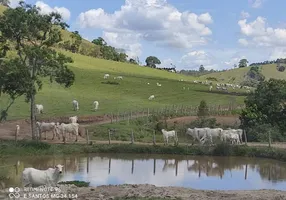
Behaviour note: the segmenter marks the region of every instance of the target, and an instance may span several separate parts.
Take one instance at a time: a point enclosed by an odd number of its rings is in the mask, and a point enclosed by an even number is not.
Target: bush
[[[66,185],[72,184],[78,187],[88,187],[90,183],[90,182],[79,181],[75,180],[77,181],[70,181],[60,182],[57,184]]]
[[[217,81],[218,82],[217,78],[213,77],[207,77],[206,79],[210,81]]]
[[[51,144],[43,142],[37,141],[31,141],[21,140],[23,141],[18,141],[16,144],[16,146],[30,148],[38,149],[43,150],[50,149],[51,145]]]
[[[103,82],[100,83],[104,84],[108,84],[115,85],[119,85],[121,83],[114,81],[107,81]]]

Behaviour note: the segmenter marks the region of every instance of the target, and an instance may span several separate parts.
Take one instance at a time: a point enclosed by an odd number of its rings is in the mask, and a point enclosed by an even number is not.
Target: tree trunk
[[[31,111],[30,115],[31,125],[32,136],[32,140],[36,140],[36,124],[35,109],[35,95],[32,95],[30,101],[30,107]]]

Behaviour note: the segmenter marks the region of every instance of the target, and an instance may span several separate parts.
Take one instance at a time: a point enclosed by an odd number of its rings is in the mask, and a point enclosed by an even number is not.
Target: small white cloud
[[[250,3],[253,8],[257,8],[261,7],[264,1],[265,0],[249,0]]]
[[[19,6],[19,2],[22,0],[10,0],[9,5],[11,8],[15,8]]]
[[[286,58],[286,48],[284,47],[285,48],[281,47],[277,47],[279,48],[275,48],[271,53],[269,59],[271,60],[275,60],[281,58]]]
[[[243,38],[240,38],[238,41],[238,43],[242,45],[243,46],[248,46],[248,44],[249,44],[247,40]]]
[[[247,12],[243,11],[241,11],[241,18],[244,19],[251,17],[249,16],[251,15]]]
[[[212,57],[209,54],[202,50],[198,50],[200,51],[192,51],[186,54],[181,57],[180,62],[181,63],[185,66],[189,67],[187,68],[195,69],[199,68],[200,65],[204,65],[205,68],[208,68],[213,65],[212,61]]]
[[[46,4],[42,1],[37,1],[35,5],[41,9],[40,13],[43,14],[48,14],[52,12],[56,12],[60,14],[61,14],[62,17],[64,21],[68,21],[70,18],[71,14],[69,10],[67,8],[63,7],[56,7],[52,8],[47,4]]]

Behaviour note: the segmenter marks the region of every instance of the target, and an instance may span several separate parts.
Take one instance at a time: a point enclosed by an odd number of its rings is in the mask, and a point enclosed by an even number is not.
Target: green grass
[[[75,180],[76,181],[71,181],[59,182],[58,184],[66,185],[67,183],[67,185],[72,184],[78,187],[88,187],[90,183],[90,182],[81,181]]]
[[[76,115],[96,115],[107,114],[113,112],[133,111],[150,108],[157,108],[175,105],[198,105],[201,100],[206,100],[208,104],[225,105],[231,101],[231,95],[208,93],[208,86],[197,84],[192,84],[192,81],[198,78],[145,67],[131,64],[104,60],[73,53],[61,50],[57,50],[73,58],[74,62],[70,66],[76,75],[76,79],[74,84],[71,88],[65,89],[55,83],[51,84],[48,80],[44,80],[43,90],[38,93],[36,97],[36,104],[44,104],[44,112],[43,117],[65,116]],[[10,109],[8,113],[8,119],[20,119],[29,117],[29,105],[24,101],[24,97],[20,97]],[[6,95],[2,95],[0,99],[0,109],[6,107],[9,99]],[[72,99],[78,99],[80,110],[75,113],[72,108]],[[105,73],[109,73],[111,76],[109,81],[115,82],[115,84],[105,84],[101,82],[105,81],[103,77]],[[99,101],[99,110],[94,113],[92,104],[95,100]],[[234,97],[236,104],[242,104],[244,97]],[[70,32],[63,31],[63,39],[68,41]],[[123,75],[123,80],[114,80],[113,76]],[[155,94],[155,99],[149,102],[148,96]],[[157,82],[161,83],[162,87],[155,86]],[[83,43],[92,45],[89,41],[85,40]],[[0,6],[0,14],[5,8]],[[189,90],[182,90],[183,87],[189,88]],[[182,78],[186,82],[179,82]],[[146,85],[149,81],[150,85]]]
[[[155,108],[176,105],[198,105],[202,99],[206,100],[208,104],[224,105],[229,103],[231,95],[223,95],[208,92],[208,87],[203,85],[195,84],[188,82],[181,82],[178,80],[182,78],[189,81],[194,80],[194,77],[186,76],[155,69],[147,68],[125,63],[115,62],[80,55],[62,51],[73,58],[75,62],[70,66],[77,76],[74,84],[71,88],[65,89],[55,83],[51,84],[46,80],[42,89],[36,97],[36,103],[44,105],[44,113],[43,117],[62,116],[77,115],[89,115],[136,110],[144,108]],[[7,119],[27,118],[29,115],[29,106],[24,100],[24,98],[19,98],[11,108]],[[113,76],[123,75],[123,80],[118,80],[119,85],[109,84],[102,84],[104,73],[110,73],[113,82]],[[78,99],[80,110],[77,112],[72,111],[72,99]],[[0,107],[5,106],[8,102],[7,96],[3,95],[0,100]],[[99,109],[95,114],[92,103],[96,100],[99,101]],[[243,104],[243,97],[235,97],[236,104]],[[149,101],[148,97],[154,93],[155,97],[154,101]],[[191,90],[183,90],[182,87],[189,87]],[[157,82],[162,83],[161,87],[156,86]],[[150,85],[146,85],[149,81]]]
[[[132,153],[155,154],[167,154],[190,155],[222,156],[240,156],[253,157],[268,158],[275,159],[281,161],[286,161],[286,154],[285,149],[283,149],[264,147],[246,146],[244,145],[234,146],[226,144],[218,144],[214,146],[187,146],[183,145],[175,146],[132,145],[128,144],[111,144],[113,145],[103,144],[86,145],[80,144],[68,144],[64,145],[58,144],[48,144],[40,142],[41,143],[36,144],[36,142],[26,141],[20,141],[16,143],[13,141],[0,141],[0,158],[3,157],[17,156],[58,155],[58,156],[67,154],[82,153]]]
[[[215,77],[219,82],[223,82],[226,83],[232,79],[233,78],[235,78],[234,83],[241,83],[244,79],[244,77],[248,71],[249,71],[250,67],[245,67],[247,68],[238,68],[223,72],[217,72],[208,74],[201,76],[200,77],[200,78],[205,79],[208,77]],[[279,72],[276,68],[277,65],[275,64],[271,64],[267,65],[261,65],[262,70],[262,74],[264,75],[267,80],[271,78],[280,79],[286,79],[286,72]]]

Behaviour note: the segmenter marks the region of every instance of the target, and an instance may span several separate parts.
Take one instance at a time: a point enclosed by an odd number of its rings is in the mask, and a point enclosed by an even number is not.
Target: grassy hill
[[[194,77],[186,76],[165,71],[138,66],[130,64],[103,60],[63,51],[66,55],[73,57],[75,62],[71,65],[71,69],[75,72],[76,76],[75,84],[71,88],[66,89],[54,83],[52,84],[46,81],[42,89],[36,97],[36,102],[44,105],[44,116],[63,116],[76,114],[81,115],[102,114],[120,111],[137,110],[143,108],[155,108],[174,105],[198,105],[202,99],[206,100],[209,104],[223,105],[229,103],[231,95],[227,95],[208,93],[208,86],[193,84]],[[20,118],[29,116],[29,105],[24,102],[24,98],[19,98],[9,112],[9,118]],[[105,73],[111,74],[110,81],[114,81],[113,76],[123,75],[123,80],[116,81],[120,84],[118,85],[104,84],[100,83],[104,81],[103,77]],[[80,110],[77,112],[73,111],[71,101],[76,98],[79,102]],[[92,109],[92,104],[94,100],[99,100],[99,110],[95,113]],[[1,107],[7,104],[8,100],[6,96],[1,96],[0,103]],[[235,97],[237,103],[243,103],[243,97]],[[149,101],[148,97],[154,93],[155,97],[154,101]],[[156,85],[157,82],[162,83],[161,88]],[[189,87],[190,90],[183,90],[183,87]],[[183,82],[179,81],[181,78],[187,80]],[[150,85],[146,85],[149,81]]]
[[[249,71],[250,67],[245,67],[247,68],[240,68],[234,69],[227,71],[223,72],[219,72],[211,73],[206,75],[200,76],[201,79],[205,79],[208,77],[215,77],[219,82],[223,82],[227,83],[228,82],[234,78],[234,83],[239,83],[243,81],[244,79],[245,74]],[[286,72],[280,72],[277,70],[276,69],[276,64],[270,64],[268,65],[263,65],[261,66],[262,70],[262,74],[264,75],[266,79],[274,78],[279,79],[286,79]]]
[[[36,104],[44,104],[44,117],[50,116],[90,115],[134,110],[138,110],[144,108],[156,108],[175,105],[198,105],[201,100],[206,100],[208,104],[223,105],[227,104],[234,99],[237,104],[243,103],[243,97],[232,97],[231,95],[210,93],[208,91],[208,86],[193,84],[192,81],[198,78],[145,67],[126,63],[110,61],[94,58],[61,50],[57,50],[73,58],[74,62],[70,66],[76,76],[75,84],[70,89],[65,89],[55,83],[44,82],[43,89],[36,97]],[[19,98],[10,109],[8,119],[27,118],[29,115],[29,104],[25,103],[24,98]],[[107,84],[103,84],[103,75],[108,72],[111,76],[108,80],[118,82],[118,85]],[[3,94],[0,98],[0,110],[8,104],[8,97]],[[72,99],[78,99],[80,110],[76,112],[72,110]],[[94,113],[92,104],[95,100],[99,101],[99,110]],[[69,39],[69,32],[63,30],[64,40]],[[113,76],[123,76],[123,80],[114,80]],[[150,95],[155,95],[155,99],[152,101],[147,100]],[[162,83],[161,88],[156,85],[157,82]],[[85,40],[86,45],[94,45]],[[189,90],[183,90],[183,87],[189,88]],[[4,9],[0,5],[0,12]],[[184,78],[184,82],[178,81]]]

